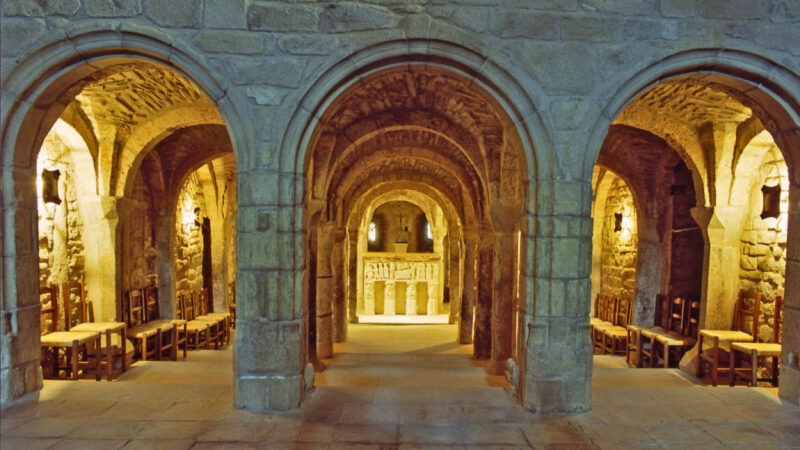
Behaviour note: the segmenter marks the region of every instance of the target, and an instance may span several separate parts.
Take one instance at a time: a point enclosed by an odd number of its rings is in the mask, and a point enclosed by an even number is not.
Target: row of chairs
[[[597,317],[591,319],[590,324],[591,339],[596,353],[605,354],[624,354],[626,350],[627,328],[631,321],[631,313],[632,305],[630,300],[626,298],[618,298],[610,295],[598,294],[595,300],[595,309]]]
[[[658,294],[656,304],[656,314],[654,326],[643,326],[629,325],[628,330],[626,361],[631,364],[631,356],[635,358],[633,364],[637,367],[642,367],[646,359],[649,367],[670,367],[681,359],[684,353],[693,347],[697,342],[700,306],[699,301],[693,300],[678,296],[672,297]]]
[[[176,298],[177,321],[184,325],[186,332],[186,347],[201,348],[209,348],[213,342],[215,350],[231,343],[232,313],[218,313],[208,312],[207,291],[203,290],[195,291],[180,291]]]
[[[734,314],[735,318],[733,330],[699,330],[699,345],[701,349],[698,376],[703,377],[707,370],[710,372],[713,386],[717,386],[721,374],[728,375],[731,387],[740,379],[748,381],[751,386],[756,386],[759,381],[770,381],[777,386],[779,375],[779,361],[782,347],[781,340],[783,297],[777,295],[775,303],[775,314],[771,342],[760,342],[759,332],[760,326],[762,294],[758,292],[741,290],[738,296]],[[772,359],[771,378],[759,378],[761,359]]]
[[[60,324],[60,312],[59,285],[53,283],[40,287],[39,292],[40,300],[40,318],[42,326],[41,339],[41,363],[45,376],[57,378],[62,374],[73,379],[78,379],[80,372],[95,371],[95,380],[100,381],[102,365],[101,345],[101,333],[97,331],[71,329],[70,307],[68,303],[70,288],[76,282],[79,293],[83,294],[83,285],[81,281],[61,284],[61,295],[63,299],[65,315],[65,324]],[[106,366],[109,372],[109,382],[111,378],[110,372],[112,365],[110,359],[112,354],[109,347],[106,351]]]
[[[619,353],[619,342],[624,341],[626,361],[638,367],[673,367],[687,351],[697,344],[699,349],[699,365],[698,376],[702,378],[705,373],[710,373],[713,386],[718,386],[719,375],[728,375],[731,386],[741,379],[754,386],[760,381],[778,382],[781,347],[781,337],[783,298],[778,296],[775,303],[775,317],[771,342],[759,342],[760,307],[763,296],[759,292],[741,290],[736,301],[733,330],[717,330],[699,329],[700,302],[682,297],[657,296],[654,326],[641,326],[630,324],[630,301],[600,294],[595,300],[595,308],[598,317],[591,319],[592,342],[596,351],[613,354]],[[760,378],[760,362],[770,358],[772,365],[769,378]],[[619,338],[615,336],[625,327],[625,338]]]

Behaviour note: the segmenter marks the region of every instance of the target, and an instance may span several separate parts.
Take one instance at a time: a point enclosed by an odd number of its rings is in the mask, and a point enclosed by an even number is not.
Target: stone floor
[[[318,388],[300,410],[281,414],[250,413],[232,410],[231,350],[191,352],[186,362],[139,362],[117,382],[71,381],[46,381],[39,403],[21,404],[3,413],[0,425],[0,449],[15,449],[357,449],[465,449],[470,448],[601,449],[672,448],[712,450],[718,448],[763,449],[800,448],[800,406],[783,405],[772,390],[760,388],[705,387],[673,370],[629,370],[619,357],[595,356],[593,412],[570,416],[548,416],[526,413],[504,394],[502,378],[486,376],[483,365],[468,358],[469,347],[452,344],[456,329],[450,326],[394,326],[360,325],[350,327],[349,343],[337,346],[338,357],[326,362],[330,368],[318,377]]]

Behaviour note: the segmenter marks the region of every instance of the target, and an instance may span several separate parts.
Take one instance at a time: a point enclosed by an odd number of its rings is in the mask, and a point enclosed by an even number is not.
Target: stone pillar
[[[417,281],[410,281],[407,283],[406,294],[406,315],[417,315]],[[429,303],[430,305],[430,298]]]
[[[738,295],[740,255],[740,236],[746,209],[742,207],[698,207],[691,210],[693,217],[702,229],[705,242],[702,296],[700,318],[700,329],[730,329],[733,323],[735,303]]]
[[[467,238],[464,248],[463,275],[463,281],[461,309],[458,333],[458,344],[472,344],[473,321],[475,294],[475,267],[476,245],[473,240]]]
[[[475,314],[474,343],[474,355],[476,359],[488,359],[491,355],[491,332],[492,326],[491,319],[493,287],[493,257],[494,253],[492,248],[493,240],[491,237],[487,238],[481,236],[479,248],[478,275],[478,297]]]
[[[637,268],[633,323],[648,326],[653,324],[655,312],[655,298],[661,292],[662,264],[663,260],[662,247],[658,237],[657,222],[656,218],[646,217],[642,215],[638,219]]]
[[[449,267],[446,284],[449,286],[449,297],[450,311],[449,324],[457,324],[460,322],[461,308],[461,301],[462,297],[461,292],[460,261],[460,256],[459,240],[457,234],[451,231],[448,235],[449,239]]]
[[[133,201],[109,196],[100,196],[82,200],[88,207],[85,212],[92,211],[91,216],[87,216],[84,221],[85,265],[85,280],[87,289],[91,294],[95,315],[95,321],[115,321],[122,318],[121,302],[122,280],[122,258],[124,242],[122,235],[123,224],[135,206]],[[168,317],[172,309],[163,309],[163,302],[161,308]],[[171,255],[160,261],[172,261]]]
[[[516,266],[517,240],[516,233],[510,232],[494,234],[493,259],[493,283],[492,314],[492,333],[491,362],[489,368],[489,374],[500,375],[505,373],[507,361],[512,355],[513,351],[514,309],[514,284],[516,277],[514,271]]]
[[[385,284],[384,295],[384,315],[395,315],[395,280],[387,280]]]
[[[437,296],[439,285],[434,281],[429,281],[427,288],[428,297],[427,308],[427,315],[435,315],[439,312],[437,310],[438,302]]]
[[[364,314],[369,315],[375,315],[375,286],[374,281],[369,281],[365,281],[364,286]]]
[[[790,188],[789,199],[789,226],[787,239],[786,258],[785,302],[783,312],[783,339],[780,374],[779,396],[795,404],[800,404],[800,187],[794,185]]]
[[[358,318],[357,314],[358,308],[358,239],[357,230],[348,230],[346,259],[347,261],[347,288],[346,286],[348,313],[348,321],[351,323],[358,323]],[[373,315],[374,313],[374,285],[373,287]]]
[[[325,222],[318,225],[317,256],[316,311],[317,331],[317,356],[322,359],[333,357],[333,294],[334,285],[331,261],[334,241],[335,228],[333,222]]]
[[[332,293],[333,297],[333,327],[334,341],[337,343],[345,342],[347,333],[347,305],[345,293],[345,289],[344,232],[337,232],[332,251],[331,259],[332,265],[331,269],[333,282],[333,289]]]

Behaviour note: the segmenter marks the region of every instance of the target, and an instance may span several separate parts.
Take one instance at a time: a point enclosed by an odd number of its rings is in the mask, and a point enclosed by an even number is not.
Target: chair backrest
[[[616,314],[616,320],[614,321],[614,325],[625,327],[631,324],[631,316],[632,302],[628,298],[624,298],[619,299],[618,302]]]
[[[749,291],[741,290],[739,296],[736,307],[735,320],[734,326],[736,331],[743,331],[752,334],[754,342],[758,339],[758,335],[759,319],[762,294],[756,291]],[[745,326],[749,323],[750,325],[749,329]]]
[[[58,322],[59,318],[58,305],[58,289],[56,284],[52,283],[44,286],[40,286],[39,290],[40,302],[40,311],[41,323],[46,326],[47,322],[44,317],[50,314],[51,318],[52,330],[46,329],[42,330],[41,334],[46,334],[52,332],[58,331]],[[49,302],[49,306],[45,307],[46,302]]]
[[[616,297],[609,295],[605,295],[601,314],[599,319],[609,322],[613,322],[615,318],[617,308],[618,300]]]
[[[83,280],[62,282],[62,293],[65,315],[65,328],[68,332],[73,325],[72,314],[72,310],[70,302],[72,291],[76,294],[76,302],[79,309],[80,316],[78,319],[79,323],[87,323],[89,320],[85,296],[85,292]]]
[[[145,309],[145,320],[149,322],[149,321],[156,320],[160,319],[160,314],[158,292],[158,288],[154,286],[149,286],[144,289]]]
[[[783,310],[784,302],[782,296],[777,296],[775,304],[775,310],[773,332],[773,343],[782,343],[782,335],[781,333],[783,321]]]
[[[670,327],[669,321],[670,317],[669,313],[670,309],[670,297],[662,294],[658,294],[656,298],[656,305],[654,321],[654,325],[666,329]]]
[[[183,291],[179,291],[176,295],[175,299],[176,315],[177,319],[187,320],[184,312],[184,308]]]
[[[125,294],[126,309],[127,313],[126,321],[129,328],[147,322],[145,315],[145,310],[144,299],[142,291],[138,289],[132,289]]]
[[[189,291],[182,291],[178,294],[181,300],[183,315],[183,319],[189,321],[193,320],[197,317],[194,298],[194,293]]]
[[[204,315],[208,313],[207,302],[207,295],[206,290],[203,289],[195,291],[195,297],[194,302],[198,317]]]
[[[593,311],[594,317],[600,318],[601,309],[601,305],[603,304],[604,295],[599,293],[595,296],[593,306]]]
[[[228,283],[227,298],[227,304],[229,311],[235,310],[236,302],[236,293],[235,282]]]
[[[685,305],[686,317],[684,320],[684,329],[682,333],[683,336],[697,338],[699,331],[700,301],[696,300],[687,299]]]
[[[685,321],[688,315],[685,306],[687,302],[683,297],[672,297],[669,303],[669,314],[667,331],[668,330],[682,335],[685,328]]]

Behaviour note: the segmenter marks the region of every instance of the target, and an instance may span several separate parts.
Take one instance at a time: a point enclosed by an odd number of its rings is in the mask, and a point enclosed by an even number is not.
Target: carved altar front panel
[[[385,253],[371,252],[365,254],[363,258],[364,268],[364,314],[371,315],[375,314],[375,282],[384,282],[384,315],[393,315],[395,308],[395,290],[398,283],[405,283],[406,315],[416,315],[417,289],[418,283],[427,283],[427,315],[436,315],[439,298],[440,275],[442,264],[441,255],[429,253]]]

